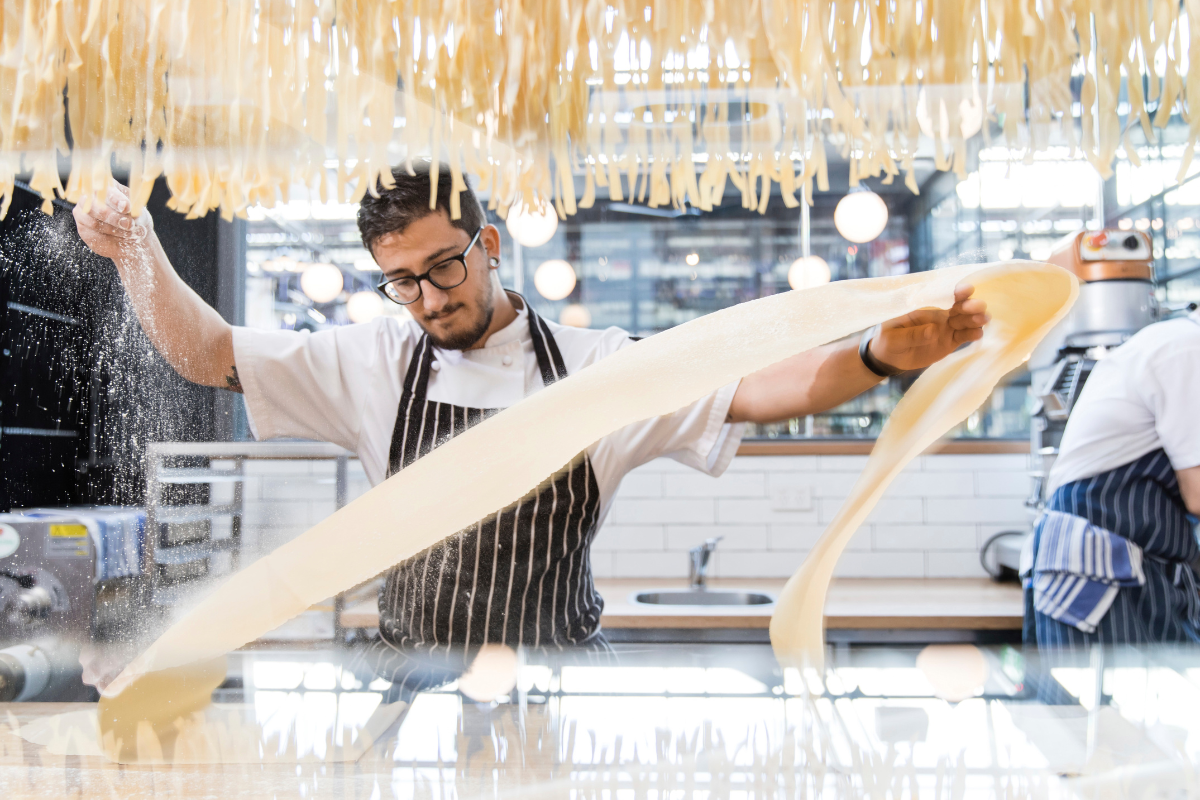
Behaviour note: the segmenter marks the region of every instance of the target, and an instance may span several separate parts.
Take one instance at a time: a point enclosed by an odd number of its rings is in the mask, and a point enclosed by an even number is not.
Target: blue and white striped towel
[[[1087,633],[1092,633],[1111,606],[1120,587],[1143,586],[1146,581],[1142,566],[1143,556],[1141,548],[1125,538],[1098,526],[1079,516],[1057,511],[1046,511],[1036,524],[1037,552],[1032,566],[1035,609],[1055,619]]]

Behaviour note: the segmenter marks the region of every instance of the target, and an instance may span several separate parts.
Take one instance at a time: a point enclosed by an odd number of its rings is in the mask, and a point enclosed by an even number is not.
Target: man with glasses
[[[379,289],[411,313],[411,321],[392,316],[316,332],[252,330],[228,325],[177,277],[158,244],[148,214],[130,218],[127,195],[116,186],[104,206],[74,211],[81,235],[93,250],[114,260],[148,336],[159,351],[186,379],[243,392],[256,438],[298,437],[332,442],[358,453],[369,480],[375,485],[487,417],[635,342],[623,329],[574,329],[543,319],[519,296],[500,285],[501,238],[469,188],[459,195],[460,219],[450,219],[452,175],[441,171],[431,210],[430,175],[394,171],[395,186],[364,197],[357,218],[363,241],[384,274]],[[600,631],[602,600],[593,587],[590,547],[625,473],[663,455],[715,476],[723,472],[736,452],[744,422],[775,422],[835,407],[897,372],[927,366],[980,335],[987,318],[982,301],[970,299],[971,287],[961,287],[952,311],[921,311],[872,330],[858,341],[838,342],[795,356],[668,415],[639,422],[602,438],[532,494],[399,565],[391,565],[380,600],[380,672],[414,689],[429,679],[419,665],[438,653],[452,660],[483,644],[605,647]]]

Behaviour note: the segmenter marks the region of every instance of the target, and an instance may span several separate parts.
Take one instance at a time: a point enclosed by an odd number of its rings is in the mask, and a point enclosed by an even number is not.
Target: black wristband
[[[865,331],[860,339],[859,348],[859,357],[870,372],[882,378],[888,378],[901,373],[905,370],[895,368],[885,364],[874,357],[869,348],[871,340],[881,331],[881,326],[877,325]]]

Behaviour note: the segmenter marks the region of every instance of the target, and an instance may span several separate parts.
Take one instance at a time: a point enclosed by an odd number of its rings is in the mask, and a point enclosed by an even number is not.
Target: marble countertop
[[[5,800],[69,797],[138,799],[155,797],[464,798],[546,798],[611,796],[730,797],[754,787],[773,797],[869,797],[887,786],[889,795],[942,795],[948,785],[977,797],[1134,797],[1148,785],[1171,796],[1200,792],[1200,731],[1194,723],[1200,703],[1200,674],[1194,649],[1157,650],[1105,672],[1106,693],[1099,704],[1089,700],[1097,652],[1069,653],[1052,673],[1009,646],[848,647],[830,650],[824,680],[779,666],[767,645],[636,645],[617,646],[611,659],[600,662],[557,652],[531,653],[517,667],[515,692],[492,703],[471,702],[451,684],[417,695],[410,703],[383,704],[379,688],[358,678],[344,650],[242,653],[230,658],[244,684],[238,698],[213,706],[223,719],[244,719],[242,726],[213,727],[215,741],[238,745],[225,763],[179,763],[152,745],[146,751],[161,763],[114,764],[99,755],[61,755],[17,736],[22,725],[45,726],[56,713],[86,714],[88,704],[0,704],[0,782]],[[1042,706],[1030,679],[1040,684],[1052,679],[1081,702]],[[354,749],[350,757],[331,749],[334,744]]]

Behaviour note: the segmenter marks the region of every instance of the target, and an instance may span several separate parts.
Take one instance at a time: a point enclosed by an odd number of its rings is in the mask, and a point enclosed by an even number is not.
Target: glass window
[[[1154,273],[1160,301],[1165,304],[1167,314],[1183,310],[1191,303],[1200,303],[1200,161],[1193,161],[1181,177],[1183,146],[1172,142],[1186,131],[1186,127],[1174,120],[1168,127],[1157,135],[1157,140],[1136,146],[1139,165],[1135,166],[1124,157],[1116,164],[1113,185],[1117,208],[1107,216],[1110,223],[1121,229],[1143,231],[1151,236],[1154,254]]]
[[[616,325],[638,335],[649,335],[734,304],[788,290],[788,270],[799,254],[795,220],[753,219],[690,219],[565,222],[551,243],[522,253],[525,293],[538,312],[557,320],[569,304],[584,304],[589,310],[593,327]],[[833,248],[815,238],[813,251],[828,261],[833,279],[907,271],[903,239],[877,241],[869,247]],[[579,279],[575,290],[567,299],[550,302],[533,291],[539,266],[551,259],[564,259],[571,263]],[[898,270],[894,254],[887,251],[898,243],[902,259]]]

